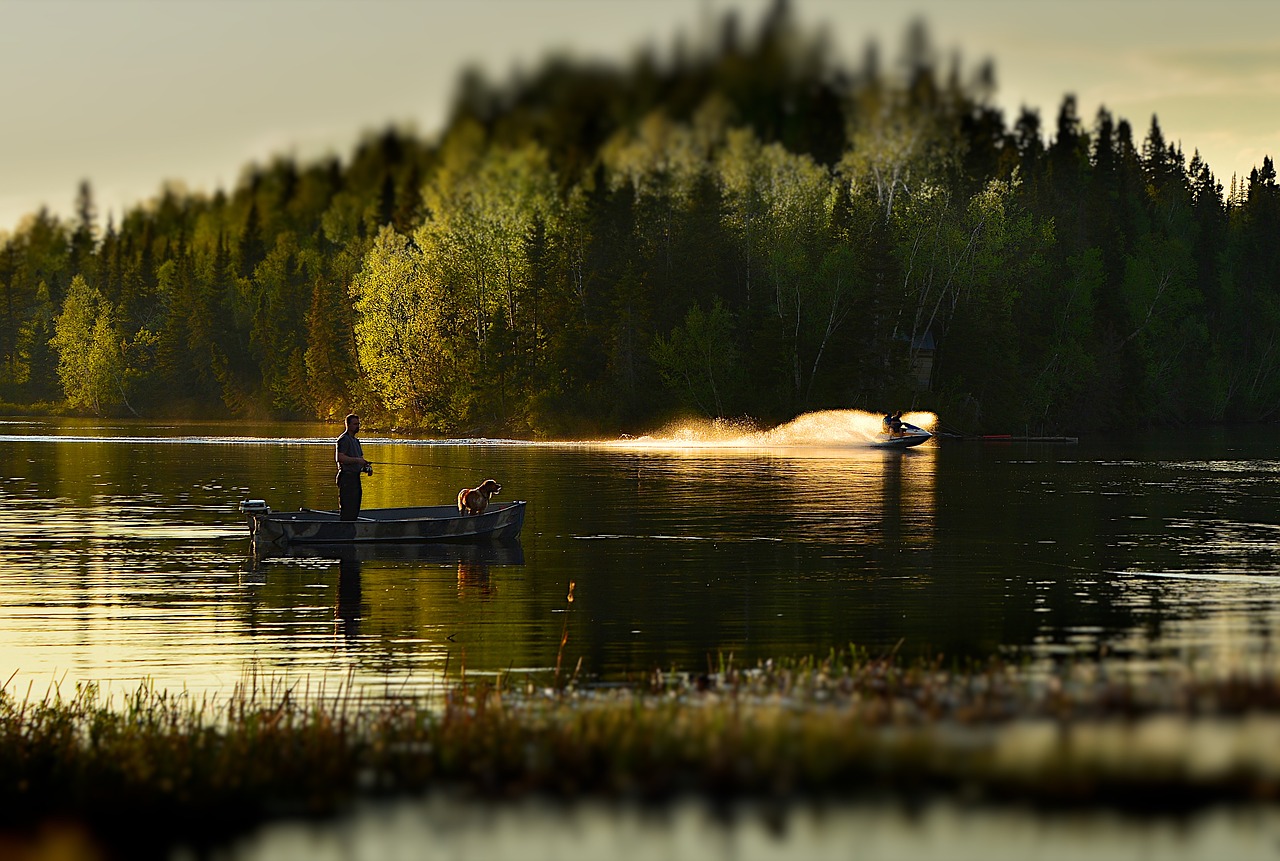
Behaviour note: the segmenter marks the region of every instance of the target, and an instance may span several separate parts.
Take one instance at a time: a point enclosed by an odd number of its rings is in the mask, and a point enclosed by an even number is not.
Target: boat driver
[[[335,455],[338,471],[336,482],[338,488],[340,515],[341,521],[354,521],[358,519],[362,498],[361,472],[372,475],[372,465],[364,458],[361,444],[358,438],[360,427],[360,417],[354,413],[346,416],[344,433],[337,438]]]

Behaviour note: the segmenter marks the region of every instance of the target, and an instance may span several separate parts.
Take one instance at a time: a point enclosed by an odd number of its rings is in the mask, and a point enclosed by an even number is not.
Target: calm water
[[[530,501],[521,543],[503,548],[409,547],[348,557],[255,559],[236,505],[245,497],[265,498],[276,510],[336,506],[331,443],[339,428],[316,425],[171,425],[43,420],[0,423],[0,672],[18,689],[87,680],[129,690],[145,678],[165,687],[226,693],[251,675],[332,685],[349,678],[370,694],[427,691],[459,673],[527,672],[546,680],[557,661],[597,680],[662,668],[700,669],[723,654],[741,661],[820,653],[852,643],[913,654],[984,656],[997,652],[1116,661],[1136,670],[1173,659],[1217,673],[1276,666],[1280,611],[1280,434],[1274,426],[1177,432],[1065,445],[945,443],[888,453],[862,445],[870,417],[838,412],[807,418],[783,434],[703,441],[697,434],[613,443],[550,445],[473,441],[442,443],[362,437],[377,474],[364,480],[366,507],[443,503],[490,475],[505,485],[501,498]]]

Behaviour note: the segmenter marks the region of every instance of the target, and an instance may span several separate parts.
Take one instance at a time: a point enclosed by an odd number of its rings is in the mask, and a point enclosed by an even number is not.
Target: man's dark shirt
[[[357,458],[363,458],[363,453],[360,441],[347,430],[336,440],[336,449],[338,453]],[[339,463],[339,472],[359,473],[362,467],[357,463]]]

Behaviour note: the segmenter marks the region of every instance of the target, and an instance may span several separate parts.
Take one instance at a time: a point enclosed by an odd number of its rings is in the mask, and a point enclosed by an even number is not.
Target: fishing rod
[[[372,466],[381,466],[402,467],[449,470],[457,471],[460,470],[473,470],[473,467],[433,464],[409,463],[403,463],[380,461],[367,461]],[[370,471],[365,474],[373,474]]]

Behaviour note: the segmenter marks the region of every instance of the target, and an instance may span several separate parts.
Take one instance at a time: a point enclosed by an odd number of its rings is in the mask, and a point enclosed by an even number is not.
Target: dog
[[[501,491],[501,486],[494,479],[487,479],[477,487],[469,489],[465,488],[459,491],[457,499],[459,513],[465,516],[483,514],[487,507],[490,498]]]

